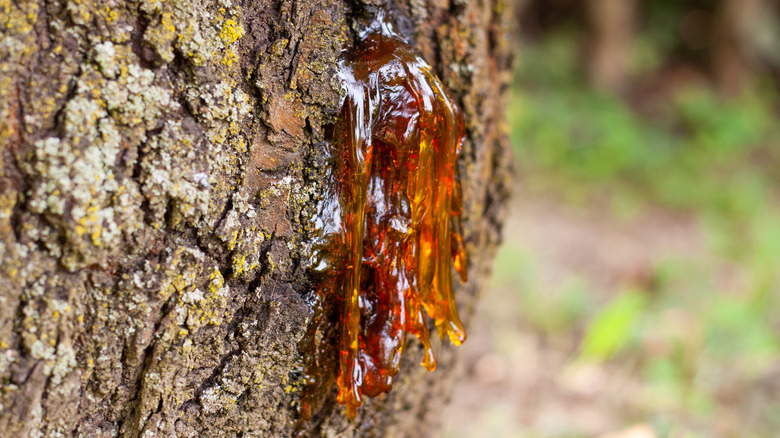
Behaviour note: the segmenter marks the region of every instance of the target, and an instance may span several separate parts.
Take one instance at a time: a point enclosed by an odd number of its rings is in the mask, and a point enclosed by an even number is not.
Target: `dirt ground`
[[[556,300],[545,304],[549,295],[566,288],[578,287],[588,291],[585,306],[598,306],[620,289],[634,285],[645,287],[653,281],[652,267],[665,260],[679,260],[706,256],[699,227],[695,221],[682,215],[650,209],[626,218],[618,218],[602,205],[572,205],[564,200],[531,193],[518,186],[515,192],[512,208],[505,230],[505,242],[496,264],[493,285],[482,297],[475,324],[469,330],[470,337],[463,347],[461,364],[465,376],[455,389],[451,404],[445,413],[443,438],[486,437],[558,437],[651,438],[657,436],[635,409],[640,392],[635,370],[630,363],[594,364],[575,360],[582,333],[577,331],[550,335],[550,331],[539,330],[540,322],[529,321],[529,312],[522,309],[524,294],[538,295],[539,306],[555,305]]]

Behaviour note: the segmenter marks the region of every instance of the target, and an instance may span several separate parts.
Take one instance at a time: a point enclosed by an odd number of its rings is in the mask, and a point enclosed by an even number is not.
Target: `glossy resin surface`
[[[346,406],[348,417],[353,418],[364,397],[391,391],[409,333],[419,339],[425,349],[421,364],[431,371],[437,366],[429,336],[426,314],[434,321],[439,335],[458,345],[467,338],[453,299],[452,266],[465,282],[467,269],[461,226],[461,192],[457,161],[464,130],[463,115],[427,62],[397,33],[381,11],[360,35],[355,47],[342,53],[338,73],[345,95],[340,115],[327,133],[328,171],[323,182],[328,189],[319,203],[314,246],[310,266],[316,283],[315,314],[303,347],[310,354],[307,375],[309,387],[303,403],[304,416],[310,416],[317,400],[326,393],[335,378],[338,388],[338,402]]]

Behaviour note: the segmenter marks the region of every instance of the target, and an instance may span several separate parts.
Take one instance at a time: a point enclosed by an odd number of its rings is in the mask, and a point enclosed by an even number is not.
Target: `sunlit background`
[[[517,3],[516,75],[508,107],[508,122],[517,162],[514,195],[491,287],[485,292],[467,343],[463,347],[465,380],[458,384],[444,421],[446,438],[499,437],[701,438],[705,437],[780,437],[780,125],[777,121],[780,73],[780,3],[769,0],[536,0]]]

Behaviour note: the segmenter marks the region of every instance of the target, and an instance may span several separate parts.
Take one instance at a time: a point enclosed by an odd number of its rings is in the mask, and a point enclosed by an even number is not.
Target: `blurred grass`
[[[604,204],[611,207],[603,214],[618,217],[641,215],[648,205],[692,216],[707,239],[701,259],[665,261],[651,267],[653,282],[644,289],[628,284],[603,300],[603,292],[588,290],[585,282],[574,276],[564,282],[572,286],[542,294],[536,289],[534,260],[518,245],[507,245],[498,256],[495,283],[516,290],[518,310],[528,324],[544,336],[572,337],[580,341],[576,359],[629,367],[642,382],[631,411],[635,417],[651,422],[660,436],[773,436],[780,427],[780,399],[769,383],[776,379],[780,361],[780,318],[777,314],[780,258],[780,207],[777,201],[779,128],[775,122],[777,95],[771,87],[760,83],[737,100],[724,100],[705,87],[685,87],[667,92],[669,96],[636,96],[634,105],[587,87],[579,72],[574,39],[566,35],[554,35],[524,51],[508,113],[520,176],[528,190],[558,197],[573,205]],[[737,272],[742,281],[736,286],[717,281],[723,265]],[[718,429],[714,424],[724,413],[736,417],[737,427]],[[640,112],[646,98],[660,101],[647,113]],[[653,64],[651,51],[642,53],[645,64]]]

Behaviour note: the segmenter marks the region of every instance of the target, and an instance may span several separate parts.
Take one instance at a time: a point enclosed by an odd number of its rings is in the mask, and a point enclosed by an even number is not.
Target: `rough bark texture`
[[[297,419],[300,361],[298,345],[311,311],[304,300],[312,293],[302,266],[313,203],[320,189],[310,170],[318,165],[312,153],[339,104],[339,87],[334,77],[337,53],[354,38],[350,25],[364,4],[340,1],[142,0],[0,0],[0,407],[2,436],[187,436],[291,436]],[[466,321],[486,275],[499,235],[509,154],[502,124],[502,102],[509,67],[504,0],[463,1],[401,0],[391,6],[395,20],[434,66],[464,109],[469,129],[463,159],[466,235],[471,260],[470,281],[456,292]],[[394,392],[369,402],[351,425],[331,398],[309,425],[308,435],[421,436],[431,429],[453,383],[454,348],[443,345],[438,370],[433,374],[416,365],[421,356],[415,342],[408,351]]]

